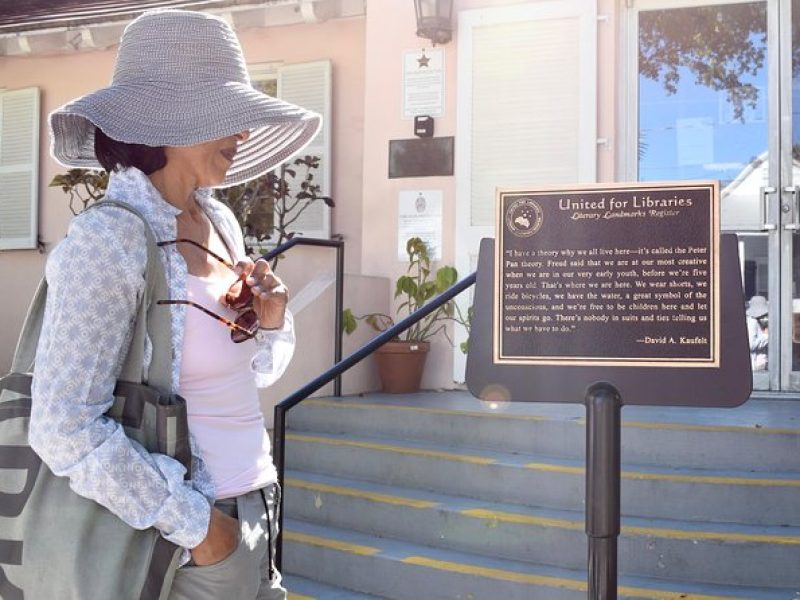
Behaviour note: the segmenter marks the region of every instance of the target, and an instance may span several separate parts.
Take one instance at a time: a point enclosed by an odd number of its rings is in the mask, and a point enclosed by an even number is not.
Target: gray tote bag
[[[71,491],[67,477],[56,477],[33,451],[28,441],[34,359],[43,317],[48,284],[43,279],[29,309],[10,372],[0,380],[0,598],[7,600],[157,600],[167,598],[182,549],[164,539],[156,529],[135,530],[102,506]],[[152,452],[172,456],[187,467],[187,480],[191,475],[191,458],[185,400],[171,393],[172,349],[170,311],[156,308],[155,300],[170,297],[153,234],[145,220],[148,249],[146,281],[135,322],[132,342],[114,393],[116,401],[106,414],[123,425],[127,435]],[[153,346],[152,362],[146,374],[143,368],[145,339],[148,334]],[[127,205],[105,199],[92,207],[114,206],[144,217]]]

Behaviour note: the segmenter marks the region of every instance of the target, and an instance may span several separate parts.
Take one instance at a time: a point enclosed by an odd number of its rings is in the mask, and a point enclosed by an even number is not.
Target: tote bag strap
[[[169,290],[160,259],[155,237],[150,225],[139,211],[127,204],[109,199],[105,199],[89,206],[86,210],[107,206],[114,206],[132,213],[144,222],[147,247],[147,263],[144,289],[139,300],[131,344],[120,374],[119,380],[151,385],[166,395],[170,395],[172,386],[172,340],[171,311],[154,303],[157,299],[169,299]],[[12,372],[24,373],[32,371],[43,319],[48,285],[44,277],[38,287],[25,319],[12,364]],[[152,344],[152,355],[148,371],[144,369],[145,344],[148,336]]]

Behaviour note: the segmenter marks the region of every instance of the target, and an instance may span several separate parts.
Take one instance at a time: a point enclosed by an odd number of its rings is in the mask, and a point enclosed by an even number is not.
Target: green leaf
[[[436,277],[436,284],[439,292],[443,292],[456,283],[458,277],[457,270],[451,266],[444,266],[437,270]]]
[[[357,322],[350,308],[343,310],[342,317],[342,328],[345,333],[349,335],[357,328]]]
[[[398,278],[396,283],[395,298],[396,298],[402,294],[407,294],[411,296],[416,296],[418,287],[416,281],[411,277],[405,275]]]

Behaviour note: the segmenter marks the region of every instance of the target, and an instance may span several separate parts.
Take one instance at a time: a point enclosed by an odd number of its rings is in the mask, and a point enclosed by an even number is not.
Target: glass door
[[[746,299],[755,389],[766,390],[780,388],[780,318],[780,262],[782,233],[779,206],[779,153],[777,80],[778,0],[722,0],[691,1],[635,0],[629,18],[628,73],[635,73],[638,91],[628,102],[628,114],[637,116],[629,121],[626,145],[626,177],[643,181],[709,179],[720,180],[722,230],[738,234],[742,281]]]
[[[782,341],[782,374],[781,381],[783,389],[800,390],[800,238],[800,148],[800,0],[785,0],[779,5],[780,49],[780,84],[782,113],[780,123],[780,160],[783,270],[782,281],[786,282],[782,296],[782,312],[786,319],[785,335]]]

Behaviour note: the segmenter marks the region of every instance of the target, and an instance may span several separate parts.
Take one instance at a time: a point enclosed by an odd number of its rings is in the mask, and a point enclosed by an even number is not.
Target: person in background
[[[184,480],[185,468],[172,458],[147,451],[126,436],[120,424],[105,416],[132,333],[132,321],[145,284],[147,245],[143,222],[120,207],[97,208],[73,219],[66,239],[53,250],[46,265],[48,293],[32,391],[30,444],[56,475],[68,478],[73,491],[104,506],[134,528],[157,528],[165,538],[186,549],[169,598],[176,600],[286,599],[286,592],[273,562],[280,495],[256,385],[269,385],[283,372],[294,350],[293,318],[286,310],[288,290],[263,259],[254,263],[245,256],[242,232],[232,211],[212,197],[211,188],[235,185],[260,176],[300,151],[317,135],[321,120],[319,115],[268,96],[252,88],[237,37],[223,19],[195,11],[163,10],[145,13],[128,25],[121,40],[111,85],[66,104],[50,115],[53,156],[66,167],[104,167],[110,174],[106,197],[128,204],[142,214],[156,236],[170,294],[152,309],[171,312],[173,392],[186,398],[193,453],[191,480]]]
[[[768,306],[767,299],[763,296],[757,295],[752,297],[748,303],[746,314],[748,334],[751,357],[751,364],[753,371],[764,371],[767,369],[768,355]]]

